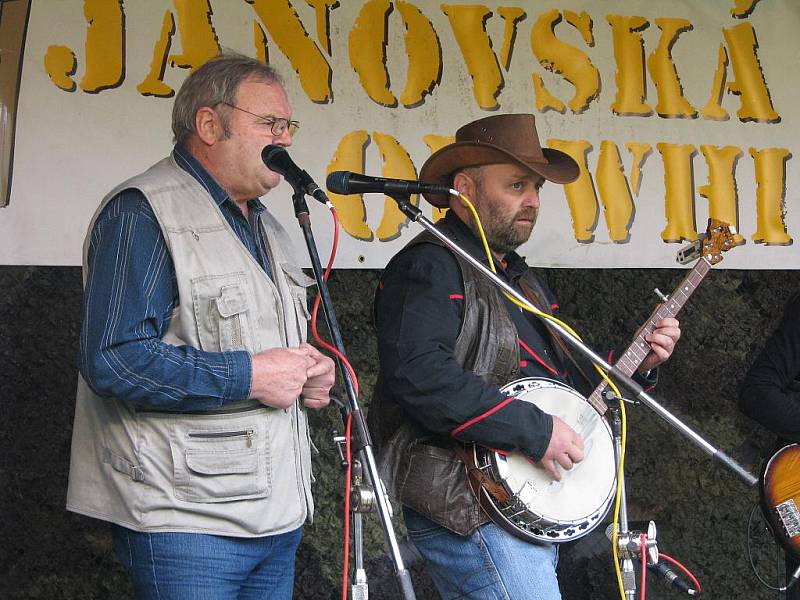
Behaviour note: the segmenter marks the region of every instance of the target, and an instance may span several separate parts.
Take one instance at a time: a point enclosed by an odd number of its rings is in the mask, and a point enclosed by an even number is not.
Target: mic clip
[[[616,402],[620,401],[632,405],[639,405],[640,401],[637,399],[630,399],[617,395],[611,388],[607,387],[602,393],[603,400],[607,403]]]
[[[657,534],[657,529],[654,521],[649,521],[643,547],[642,546],[642,536],[643,532],[635,531],[631,531],[619,532],[617,538],[617,546],[620,553],[621,557],[630,559],[637,555],[640,556],[643,552],[647,552],[647,560],[648,564],[658,562]],[[606,529],[606,535],[609,539],[613,539],[612,535],[613,529],[613,523]]]

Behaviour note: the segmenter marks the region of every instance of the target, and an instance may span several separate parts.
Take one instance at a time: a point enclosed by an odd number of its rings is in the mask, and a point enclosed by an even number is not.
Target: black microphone
[[[262,160],[269,169],[283,176],[286,181],[291,185],[296,192],[301,191],[324,204],[328,204],[328,199],[326,195],[313,180],[307,172],[299,168],[292,160],[284,147],[276,145],[268,145],[263,150],[261,154]]]
[[[664,561],[660,561],[655,564],[647,564],[648,569],[682,592],[692,596],[697,595],[697,590],[690,586],[679,574],[672,570],[668,564]]]
[[[449,185],[428,183],[412,180],[391,179],[365,175],[348,171],[336,171],[329,174],[326,181],[327,188],[332,192],[339,194],[383,193],[387,195],[400,194],[414,194],[425,193],[450,195],[450,189]]]

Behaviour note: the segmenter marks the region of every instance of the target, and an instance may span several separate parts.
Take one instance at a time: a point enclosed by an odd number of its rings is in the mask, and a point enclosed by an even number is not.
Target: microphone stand
[[[349,402],[348,406],[338,402],[343,422],[346,423],[348,416],[352,417],[353,452],[359,454],[359,461],[353,461],[359,484],[362,469],[366,482],[372,485],[373,493],[368,499],[363,499],[364,491],[358,483],[351,488],[351,497],[355,496],[357,502],[353,511],[356,557],[355,571],[356,575],[352,598],[367,598],[366,575],[363,569],[362,538],[362,512],[367,504],[376,506],[386,541],[389,548],[399,586],[405,600],[416,600],[410,575],[403,563],[399,547],[391,521],[392,513],[388,497],[381,483],[366,422],[358,403],[354,385],[349,372],[337,358]],[[293,197],[294,210],[304,236],[321,300],[322,307],[334,346],[344,357],[345,351],[328,288],[323,276],[323,270],[312,231],[309,210],[305,200],[306,190],[295,187]],[[339,445],[344,439],[335,437],[334,441]],[[318,190],[317,194],[325,194]]]
[[[644,404],[695,445],[735,474],[747,485],[752,488],[759,480],[733,459],[710,443],[662,406],[629,376],[610,364],[559,324],[542,318],[546,326],[558,332],[563,339],[575,350],[601,368],[633,394],[634,400]],[[529,300],[442,233],[435,226],[430,220],[423,215],[421,210],[410,203],[410,195],[400,193],[390,196],[396,201],[399,208],[410,220],[418,223],[471,265],[498,287],[519,302],[530,308],[536,310]]]
[[[653,565],[658,559],[658,552],[656,538],[656,527],[654,522],[650,521],[643,546],[640,532],[630,531],[627,512],[627,503],[624,472],[619,468],[623,453],[622,435],[621,403],[627,400],[617,396],[608,388],[602,395],[609,405],[608,418],[613,433],[614,441],[615,462],[619,479],[618,485],[620,504],[617,538],[617,546],[623,590],[627,600],[635,600],[636,592],[636,583],[633,558],[646,552],[648,553],[647,561]],[[609,528],[608,537],[613,542],[613,523]]]

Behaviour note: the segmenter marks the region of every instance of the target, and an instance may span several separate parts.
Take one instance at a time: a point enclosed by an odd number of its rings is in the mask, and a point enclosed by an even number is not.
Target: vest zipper
[[[237,431],[209,432],[189,432],[187,437],[196,438],[210,439],[221,438],[246,437],[247,443],[247,447],[252,447],[255,434],[255,429],[248,429],[246,430]]]
[[[237,348],[243,346],[242,337],[242,327],[241,316],[237,314],[235,317],[236,322],[231,335],[231,343],[233,347]]]
[[[266,253],[265,260],[269,264],[271,276],[268,281],[273,285],[281,308],[277,312],[279,323],[279,331],[283,346],[288,347],[288,325],[286,319],[286,300],[281,290],[281,286],[279,279],[283,278],[284,285],[287,289],[286,295],[291,303],[292,312],[295,312],[293,296],[288,289],[288,283],[285,279],[285,275],[278,273],[282,268],[275,259],[270,242],[265,233],[265,228],[260,218],[254,222],[254,233],[263,245],[259,244],[259,250]],[[288,412],[288,409],[284,409],[284,413]]]
[[[308,436],[308,430],[301,432],[300,413],[302,409],[299,398],[295,405],[295,416],[294,420],[295,426],[295,438],[294,442],[296,446],[295,459],[299,474],[297,480],[299,493],[305,501],[308,507],[308,494],[309,490],[306,489],[303,465],[302,446],[303,448],[302,435]],[[306,425],[307,428],[307,420]]]
[[[159,410],[148,408],[136,408],[135,411],[138,414],[163,414],[183,416],[197,416],[222,415],[246,412],[269,408],[254,400],[253,404],[229,409],[224,409],[189,411]]]

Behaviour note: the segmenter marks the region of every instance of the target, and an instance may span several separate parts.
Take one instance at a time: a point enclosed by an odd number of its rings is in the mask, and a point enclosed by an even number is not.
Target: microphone
[[[293,161],[284,147],[272,144],[267,146],[262,150],[261,157],[266,166],[271,170],[282,175],[287,182],[291,185],[296,192],[301,191],[324,204],[328,204],[328,199],[326,195],[313,180],[307,172],[299,168]]]
[[[336,171],[329,174],[326,181],[327,188],[332,192],[345,195],[352,194],[375,193],[383,193],[387,195],[400,194],[414,194],[427,193],[448,195],[452,193],[451,189],[448,185],[428,183],[412,180],[389,179],[385,178],[365,175],[348,171]]]
[[[647,568],[651,571],[682,592],[692,596],[697,595],[697,590],[690,586],[679,574],[672,570],[668,564],[664,561],[653,564],[648,563]]]

